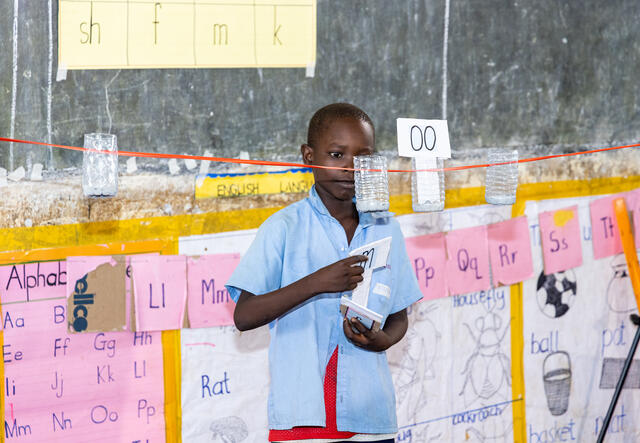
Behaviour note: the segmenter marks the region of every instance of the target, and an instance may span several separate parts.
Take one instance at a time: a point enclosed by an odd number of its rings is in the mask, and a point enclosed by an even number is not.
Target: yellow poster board
[[[316,56],[316,0],[179,0],[163,1],[141,0],[59,0],[59,55],[59,67],[67,69],[185,68],[296,67],[306,67],[314,64]]]

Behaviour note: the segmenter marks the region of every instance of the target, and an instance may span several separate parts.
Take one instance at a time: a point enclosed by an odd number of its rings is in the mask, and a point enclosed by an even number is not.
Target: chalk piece
[[[197,167],[197,163],[196,160],[192,159],[185,159],[184,161],[186,169],[190,171],[196,168]]]
[[[4,168],[0,168],[0,187],[3,187],[8,185],[7,180],[7,170]]]
[[[12,181],[19,181],[25,178],[26,173],[25,168],[21,166],[12,172],[8,174],[7,178]]]
[[[33,166],[30,178],[31,181],[41,181],[43,180],[42,173],[43,169],[43,165],[40,163],[35,163]]]
[[[210,161],[206,161],[202,160],[200,165],[200,169],[199,173],[202,175],[206,175],[207,174],[209,169]],[[204,155],[205,157],[209,157],[212,155],[210,151],[206,150],[205,149]]]
[[[240,151],[240,152],[237,158],[243,160],[248,160],[250,159],[250,155],[249,152],[245,151]]]
[[[128,174],[131,174],[137,171],[136,157],[131,157],[127,160],[126,165],[126,170]]]
[[[58,82],[66,80],[67,76],[67,69],[66,64],[62,63],[60,63],[57,70],[56,77],[56,81]]]
[[[169,170],[171,175],[175,175],[179,173],[180,172],[180,168],[175,158],[173,158],[168,161]]]
[[[307,64],[305,72],[305,77],[309,78],[313,78],[315,75],[315,70],[316,64],[315,62],[311,62]]]

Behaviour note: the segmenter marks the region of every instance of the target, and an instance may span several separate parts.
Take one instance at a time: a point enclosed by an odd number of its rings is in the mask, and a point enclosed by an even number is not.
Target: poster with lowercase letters
[[[67,329],[68,318],[66,307],[66,265],[63,261],[0,266],[0,274],[4,351],[4,398],[5,438],[9,441],[25,442],[34,441],[60,442],[79,441],[106,442],[125,440],[165,441],[162,345],[159,333],[139,333],[121,332],[70,334]],[[29,297],[25,291],[33,282]]]

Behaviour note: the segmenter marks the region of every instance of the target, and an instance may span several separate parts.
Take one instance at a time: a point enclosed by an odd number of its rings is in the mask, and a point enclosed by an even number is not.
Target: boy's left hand
[[[346,337],[356,346],[370,351],[379,352],[384,351],[390,347],[393,344],[389,336],[381,329],[376,332],[374,332],[367,328],[356,318],[352,316],[351,320],[344,318],[343,323],[343,329]],[[359,332],[354,332],[354,328]]]
[[[343,329],[346,337],[356,346],[369,351],[378,352],[384,351],[396,343],[403,337],[407,330],[408,324],[407,309],[403,309],[395,313],[389,315],[386,319],[384,327],[376,332],[370,330],[354,317],[350,320],[345,318],[343,321]],[[354,327],[358,332],[354,331]]]

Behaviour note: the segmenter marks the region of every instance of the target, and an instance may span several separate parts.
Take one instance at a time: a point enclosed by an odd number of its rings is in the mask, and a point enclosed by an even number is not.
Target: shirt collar
[[[313,184],[309,192],[309,201],[313,209],[320,214],[333,218],[324,204],[317,193],[315,186]],[[391,213],[374,213],[364,212],[358,211],[359,217],[359,225],[363,228],[370,226],[376,223],[376,219],[382,215],[383,217],[387,214],[392,215]],[[354,205],[356,201],[354,196],[353,201]]]

